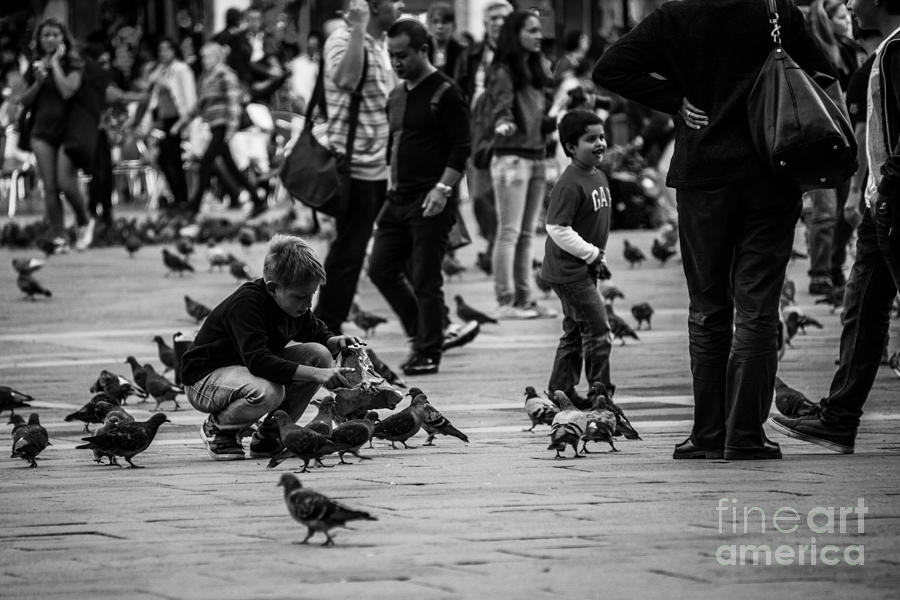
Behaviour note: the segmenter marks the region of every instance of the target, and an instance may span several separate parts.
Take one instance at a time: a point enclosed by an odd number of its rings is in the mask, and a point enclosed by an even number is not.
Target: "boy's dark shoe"
[[[765,439],[763,446],[759,448],[725,448],[724,453],[724,458],[727,461],[744,460],[761,460],[782,459],[781,447],[776,443]]]
[[[201,424],[201,437],[206,447],[208,455],[215,461],[243,460],[245,456],[243,448],[240,443],[236,431],[222,430],[215,426],[212,421],[211,415]]]
[[[403,371],[405,375],[410,376],[420,375],[437,374],[439,369],[439,360],[432,357],[428,357],[420,355],[416,355],[408,362],[403,365]]]
[[[722,459],[724,456],[724,449],[712,449],[702,448],[694,444],[691,437],[676,446],[673,455],[673,459],[711,459],[709,460]]]
[[[444,338],[442,349],[445,351],[452,348],[464,346],[476,338],[480,331],[480,325],[478,321],[472,320],[461,326],[452,326],[447,328]]]
[[[793,418],[777,415],[770,418],[769,422],[775,430],[792,438],[816,444],[838,453],[847,454],[853,454],[857,428],[837,427],[823,423],[819,412],[813,414],[803,415]]]

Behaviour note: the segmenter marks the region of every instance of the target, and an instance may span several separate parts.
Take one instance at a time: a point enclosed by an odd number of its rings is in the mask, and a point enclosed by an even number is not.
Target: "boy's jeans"
[[[299,420],[313,395],[318,391],[320,384],[315,382],[299,382],[286,386],[253,376],[245,366],[230,366],[217,369],[186,389],[186,394],[191,405],[200,412],[211,413],[214,426],[226,430],[239,430],[247,428],[255,423],[266,414],[278,410],[286,411],[293,423]],[[327,368],[333,367],[333,358],[325,346],[317,343],[302,343],[287,347],[279,356],[304,365]]]
[[[530,285],[532,269],[532,245],[535,228],[546,190],[545,167],[543,160],[534,160],[512,155],[499,155],[492,158],[491,169],[498,219],[497,236],[492,256],[496,297],[500,305],[514,304],[521,307],[530,301]]]
[[[550,284],[561,301],[563,313],[563,332],[560,338],[549,383],[549,391],[563,390],[571,398],[579,380],[583,361],[588,385],[598,382],[603,383],[607,388],[611,385],[609,360],[611,348],[610,331],[605,308],[595,280],[590,276],[570,283]]]

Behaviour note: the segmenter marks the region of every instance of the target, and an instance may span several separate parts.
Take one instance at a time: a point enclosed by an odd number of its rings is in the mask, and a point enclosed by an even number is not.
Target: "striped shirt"
[[[386,163],[389,128],[386,110],[388,96],[398,81],[391,67],[386,45],[386,35],[378,40],[366,32],[364,40],[368,63],[366,80],[362,88],[362,98],[354,143],[351,170],[351,176],[356,179],[371,181],[387,180],[388,176]],[[337,70],[344,56],[350,40],[350,30],[346,27],[333,32],[327,39],[324,50],[324,62],[325,66],[324,83],[328,117],[328,141],[336,151],[345,153],[349,122],[349,108],[352,90],[339,88],[335,81]]]
[[[199,83],[199,97],[193,113],[198,115],[212,127],[224,125],[228,133],[233,133],[238,130],[242,112],[241,97],[243,92],[235,72],[224,64],[219,64],[210,71],[204,73]]]

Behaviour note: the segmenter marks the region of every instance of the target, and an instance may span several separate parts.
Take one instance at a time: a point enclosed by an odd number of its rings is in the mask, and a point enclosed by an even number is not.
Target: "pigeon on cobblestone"
[[[578,451],[578,444],[587,429],[587,417],[585,412],[578,410],[563,391],[557,389],[554,393],[554,398],[561,408],[560,412],[556,414],[551,425],[551,440],[547,450],[556,450],[556,458],[561,458],[567,445],[571,445],[577,458],[581,457]]]
[[[641,249],[631,244],[626,238],[624,241],[624,246],[623,255],[633,269],[636,264],[641,264],[646,258],[646,257]]]
[[[807,316],[799,307],[789,306],[782,311],[786,329],[786,336],[785,340],[788,346],[791,342],[798,332],[805,334],[806,327],[813,327],[823,329],[822,323],[812,317]]]
[[[144,422],[121,423],[116,427],[99,435],[82,438],[87,444],[76,446],[76,449],[88,449],[101,451],[110,458],[110,465],[120,466],[115,457],[123,457],[128,463],[130,468],[143,468],[136,465],[132,462],[132,458],[146,450],[154,439],[161,424],[165,422],[170,422],[164,413],[156,413]]]
[[[230,265],[234,258],[231,254],[227,253],[219,246],[212,241],[210,241],[207,249],[207,253],[206,257],[209,264],[209,270],[210,272],[215,268],[220,271],[221,271],[223,267]]]
[[[639,341],[639,338],[634,329],[615,313],[611,304],[606,304],[607,317],[609,324],[610,330],[614,339],[619,339],[621,345],[625,346],[625,337],[629,337]]]
[[[827,294],[823,297],[816,299],[814,303],[817,305],[822,304],[827,304],[831,305],[831,314],[834,314],[836,310],[842,308],[843,304],[845,289],[843,286],[836,286]]]
[[[0,386],[0,413],[7,410],[11,414],[15,414],[15,408],[27,408],[31,406],[28,402],[35,400],[32,396],[25,394],[7,386]]]
[[[493,272],[492,265],[492,257],[490,252],[484,251],[479,251],[476,256],[476,260],[475,265],[488,276],[492,276]]]
[[[333,427],[334,408],[335,402],[333,396],[326,396],[318,401],[318,411],[311,421],[304,426],[326,437],[330,437]]]
[[[185,306],[187,314],[193,318],[198,324],[202,321],[211,313],[211,309],[201,303],[194,300],[189,296],[185,294],[184,298]]]
[[[455,437],[467,443],[469,442],[468,437],[460,431],[429,402],[426,402],[424,409],[424,418],[422,423],[422,427],[428,435],[424,446],[434,446],[433,440],[437,434]],[[420,396],[425,396],[421,389],[414,387],[409,390],[408,394],[413,398]]]
[[[14,258],[12,261],[12,265],[15,271],[19,274],[23,274],[30,275],[42,268],[45,263],[41,260],[36,258],[31,258],[27,259],[23,258]]]
[[[84,423],[84,432],[89,432],[89,424],[101,424],[109,412],[118,406],[118,402],[116,398],[105,392],[99,392],[92,397],[89,401],[76,411],[64,417],[65,422],[80,421]]]
[[[164,373],[170,370],[173,370],[175,365],[175,358],[173,349],[167,345],[165,341],[162,337],[157,335],[152,339],[157,345],[159,359],[165,367]]]
[[[147,391],[147,373],[144,369],[133,356],[128,356],[125,362],[130,365],[134,381],[140,389]]]
[[[780,299],[780,304],[782,309],[787,306],[796,304],[796,285],[794,281],[786,277],[783,284]]]
[[[326,466],[320,461],[321,457],[343,450],[349,450],[348,446],[336,444],[326,437],[308,428],[296,425],[284,411],[278,410],[272,414],[271,419],[279,427],[279,437],[284,447],[281,453],[271,458],[266,468],[272,469],[285,460],[293,456],[303,460],[304,464],[302,472],[307,472],[310,460],[314,460],[319,466]]]
[[[614,385],[611,391],[610,389],[598,382],[593,384],[588,394],[588,399],[591,403],[592,410],[607,410],[613,413],[616,418],[616,423],[615,436],[623,436],[627,439],[636,440],[641,440],[640,436],[620,407],[612,401],[612,391],[614,391]]]
[[[647,321],[648,329],[652,329],[651,319],[655,311],[649,303],[644,302],[632,306],[631,312],[637,322],[637,329],[641,330],[643,321]]]
[[[42,295],[48,297],[52,297],[52,292],[48,289],[42,286],[32,275],[25,273],[20,273],[17,278],[17,287],[24,293],[28,300],[34,300],[36,295]]]
[[[659,239],[655,238],[654,237],[651,249],[651,253],[653,257],[660,261],[660,266],[665,266],[668,260],[678,252],[674,248],[661,243]]]
[[[326,539],[322,546],[334,545],[334,540],[329,532],[333,527],[346,526],[347,521],[358,520],[378,520],[367,512],[351,509],[317,492],[303,488],[301,483],[297,477],[289,473],[284,473],[277,485],[284,488],[284,498],[290,515],[297,521],[307,527],[307,536],[299,543],[304,544],[317,532],[325,533]]]
[[[94,433],[96,437],[110,432],[122,424],[135,422],[133,416],[124,409],[120,407],[116,407],[107,414],[103,422]],[[102,464],[102,458],[107,457],[111,466],[114,460],[114,455],[107,451],[100,448],[93,444],[87,444],[93,451],[95,463]]]
[[[774,402],[779,412],[787,417],[794,418],[807,415],[818,410],[819,406],[809,400],[806,395],[790,386],[776,376],[775,381],[775,397]]]
[[[194,245],[192,241],[188,238],[181,237],[176,242],[176,249],[178,253],[182,255],[185,261],[190,261],[190,256],[194,251]]]
[[[158,411],[161,403],[168,401],[173,401],[175,411],[179,410],[179,405],[177,401],[177,394],[184,394],[184,390],[181,386],[177,386],[162,375],[157,373],[151,364],[144,364],[143,368],[147,376],[146,385],[146,390],[149,395],[153,397],[157,404],[154,410]]]
[[[128,396],[133,395],[142,398],[147,398],[147,393],[125,378],[107,370],[102,370],[97,379],[88,390],[92,393],[105,392],[116,398],[118,405],[125,405]]]
[[[461,295],[456,295],[454,298],[457,307],[456,312],[458,317],[464,322],[468,322],[473,320],[477,321],[480,325],[485,323],[498,324],[497,320],[472,307],[465,302]]]
[[[346,421],[334,428],[331,434],[331,439],[334,443],[348,447],[338,452],[340,464],[349,464],[344,461],[343,456],[345,453],[349,453],[360,459],[369,459],[370,457],[363,456],[358,453],[361,447],[368,442],[370,442],[374,431],[375,422],[365,418]]]
[[[38,413],[32,413],[26,424],[20,415],[13,415],[9,423],[13,424],[12,437],[12,449],[11,458],[19,457],[28,462],[31,468],[37,467],[36,458],[50,443],[47,431],[40,423]]]
[[[524,431],[533,432],[534,427],[539,424],[551,425],[555,416],[561,410],[554,403],[549,400],[538,395],[534,387],[528,386],[525,390],[525,411],[531,421],[532,426]]]
[[[625,300],[625,295],[617,286],[610,284],[603,284],[600,288],[600,293],[607,304],[614,304],[615,299],[620,298]]]
[[[367,348],[367,354],[376,372],[384,378],[391,385],[402,388],[406,388],[407,386],[404,380],[398,375],[383,361],[379,358],[371,348]]]
[[[348,315],[348,319],[352,321],[356,326],[364,331],[367,337],[373,335],[377,326],[387,322],[387,319],[371,312],[365,310],[360,307],[357,302],[352,302]]]
[[[195,270],[193,266],[185,260],[167,249],[163,248],[162,250],[163,262],[168,270],[166,273],[166,277],[170,276],[173,273],[178,273],[180,277],[186,271],[194,272]]]
[[[587,424],[583,439],[582,453],[588,453],[586,445],[588,441],[605,442],[611,446],[611,452],[618,452],[614,445],[613,439],[617,433],[618,420],[616,414],[609,407],[610,400],[605,387],[601,385],[594,385],[588,395],[593,401],[591,408],[586,412]]]
[[[130,258],[133,258],[135,253],[140,250],[143,244],[139,236],[138,236],[133,232],[129,232],[126,236],[124,240],[124,246]]]
[[[427,403],[427,397],[423,394],[419,394],[412,399],[410,406],[393,415],[387,417],[375,426],[373,437],[390,441],[392,448],[396,450],[395,441],[403,444],[405,449],[410,447],[405,442],[417,433],[421,428],[425,418],[425,407]]]
[[[232,260],[229,265],[229,271],[231,274],[237,281],[239,283],[243,281],[251,281],[253,278],[250,272],[249,266],[247,264],[232,256]]]

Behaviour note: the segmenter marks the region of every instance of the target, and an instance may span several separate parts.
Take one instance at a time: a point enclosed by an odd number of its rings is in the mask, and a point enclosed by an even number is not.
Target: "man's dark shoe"
[[[782,455],[780,447],[777,443],[766,440],[761,448],[725,448],[724,453],[724,459],[728,461],[743,460],[758,460],[781,459]]]
[[[834,288],[833,283],[827,279],[814,279],[809,285],[808,291],[812,295],[827,295],[831,294]]]
[[[206,447],[208,455],[215,461],[220,461],[243,460],[245,456],[243,448],[240,443],[238,437],[238,432],[233,430],[220,430],[212,421],[212,416],[210,415],[201,426],[201,437]]]
[[[408,376],[434,374],[438,373],[439,367],[439,359],[418,355],[414,357],[402,367],[404,374]]]
[[[463,346],[475,339],[480,332],[480,325],[478,321],[472,320],[459,327],[452,326],[448,328],[445,334],[442,349],[445,351],[449,349]]]
[[[852,454],[854,451],[856,428],[840,428],[826,424],[822,421],[820,413],[816,413],[793,418],[777,415],[770,418],[769,422],[775,430],[792,438],[816,444],[838,453],[847,454]]]
[[[691,437],[676,446],[673,455],[673,459],[722,459],[724,455],[723,449],[708,449],[702,448],[694,444]]]

